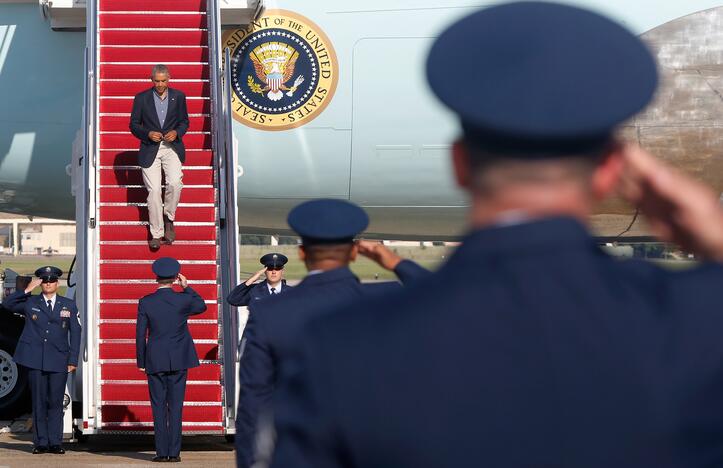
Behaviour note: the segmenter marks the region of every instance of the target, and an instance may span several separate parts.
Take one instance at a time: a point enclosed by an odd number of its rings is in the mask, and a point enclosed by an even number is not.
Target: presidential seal
[[[223,39],[224,47],[231,48],[232,104],[234,118],[245,125],[262,130],[284,130],[304,125],[319,115],[331,100],[335,91],[338,77],[338,64],[332,44],[320,28],[308,19],[295,13],[283,10],[268,10],[264,15],[244,29],[233,30],[225,34]]]

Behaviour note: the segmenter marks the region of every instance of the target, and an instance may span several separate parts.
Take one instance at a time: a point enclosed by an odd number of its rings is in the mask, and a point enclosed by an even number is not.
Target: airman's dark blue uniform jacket
[[[138,306],[138,313],[136,335],[137,367],[145,369],[146,373],[150,374],[180,370],[196,367],[199,363],[192,337],[188,328],[187,320],[189,316],[200,314],[206,310],[205,302],[192,288],[186,287],[183,292],[179,293],[170,288],[160,288],[155,292],[140,299]]]
[[[16,313],[23,314],[25,318],[25,325],[16,348],[13,359],[17,363],[29,368],[53,372],[67,372],[67,365],[77,366],[80,352],[81,332],[80,318],[74,301],[56,294],[55,304],[52,310],[49,309],[42,294],[38,295],[27,294],[21,290],[6,297],[2,304],[6,308]]]
[[[226,299],[228,303],[234,306],[247,306],[253,302],[271,296],[268,287],[267,279],[262,281],[248,286],[243,282],[234,288],[229,294]],[[286,285],[286,280],[282,280],[282,287],[279,294],[285,294],[294,288]]]
[[[237,429],[236,440],[238,466],[247,467],[253,463],[253,444],[259,412],[269,404],[278,378],[280,365],[292,354],[305,322],[310,318],[323,313],[336,304],[351,304],[362,297],[387,293],[398,289],[402,286],[396,282],[362,283],[347,267],[306,276],[303,281],[292,290],[280,296],[251,303],[249,319],[244,331],[244,348],[240,369],[240,388],[236,424]],[[429,271],[409,260],[402,260],[394,271],[403,284],[407,284],[429,275]]]
[[[682,467],[723,466],[723,265],[706,263],[690,270],[671,271],[646,262],[615,260],[601,251],[582,225],[571,219],[555,218],[514,226],[490,228],[472,233],[439,272],[381,300],[364,302],[345,313],[328,314],[310,321],[304,330],[300,356],[274,397],[278,440],[272,466],[303,468],[369,467],[419,468],[458,467]]]

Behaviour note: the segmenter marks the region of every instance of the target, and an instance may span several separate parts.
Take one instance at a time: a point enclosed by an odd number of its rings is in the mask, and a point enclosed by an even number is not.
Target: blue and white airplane
[[[319,71],[318,80],[327,80],[327,93],[313,97],[302,94],[314,71],[299,65],[296,75],[273,78],[269,68],[266,85],[258,77],[258,70],[234,70],[236,112],[233,130],[239,148],[238,209],[243,232],[283,233],[286,229],[285,216],[289,208],[302,200],[317,197],[337,197],[351,200],[367,208],[373,220],[371,232],[389,237],[450,238],[464,230],[465,196],[455,188],[450,172],[448,150],[459,129],[454,118],[432,97],[425,83],[423,69],[426,53],[435,36],[450,22],[474,9],[496,3],[467,0],[369,0],[362,2],[343,0],[266,0],[256,28],[269,21],[281,21],[292,30],[296,22],[306,22],[313,32],[310,42]],[[75,210],[68,167],[79,145],[83,101],[85,0],[13,1],[0,0],[0,211],[73,220]],[[718,0],[565,0],[608,14],[648,40],[658,58],[663,79],[656,102],[622,131],[653,151],[721,189],[723,102],[723,4]],[[255,0],[225,0],[222,4],[227,43],[235,54],[251,31],[245,24],[259,5]],[[602,236],[614,235],[628,226],[634,211],[620,202],[610,202],[593,219],[593,225]],[[645,226],[638,223],[628,234],[645,235]],[[464,75],[464,64],[460,64],[453,80]],[[281,112],[287,110],[287,121],[279,122]]]

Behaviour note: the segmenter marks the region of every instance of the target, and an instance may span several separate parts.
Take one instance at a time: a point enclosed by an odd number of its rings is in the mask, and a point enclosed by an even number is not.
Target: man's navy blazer
[[[203,299],[190,287],[186,287],[183,292],[176,292],[171,288],[160,288],[155,292],[140,299],[138,306],[136,336],[137,366],[149,374],[188,369],[199,365],[198,359],[192,337],[188,328],[187,320],[189,316],[200,314],[206,310],[206,305]]]
[[[267,279],[262,281],[248,286],[243,282],[234,288],[227,296],[226,301],[230,304],[237,307],[249,305],[252,301],[260,300],[271,296],[268,287]],[[286,280],[282,280],[282,286],[281,290],[278,294],[282,295],[292,290],[294,287],[286,285]]]
[[[161,144],[150,140],[148,135],[152,130],[164,134],[174,129],[177,133],[177,139],[170,143],[182,163],[185,161],[185,149],[182,139],[189,127],[189,121],[186,103],[186,97],[183,92],[169,87],[167,99],[169,99],[167,114],[163,126],[160,125],[153,97],[154,89],[151,88],[136,95],[134,99],[130,121],[130,129],[132,134],[141,141],[138,156],[139,165],[144,168],[151,167]]]
[[[23,315],[25,319],[25,324],[14,353],[13,361],[28,368],[52,372],[67,372],[67,365],[77,366],[80,352],[81,334],[81,327],[79,314],[75,302],[71,299],[56,294],[56,298],[53,310],[49,309],[42,294],[38,295],[27,294],[21,289],[3,299],[2,305],[10,311]]]
[[[237,466],[248,467],[253,463],[253,444],[259,413],[269,405],[279,374],[280,367],[294,351],[294,347],[306,321],[339,305],[343,307],[365,296],[380,295],[399,289],[401,285],[395,282],[361,283],[349,268],[344,267],[307,276],[288,293],[251,303],[249,310],[249,319],[244,330],[243,341],[244,348],[240,366],[240,385],[236,424]],[[395,269],[396,276],[406,285],[431,273],[410,260],[402,260]]]
[[[299,358],[284,377],[274,403],[278,440],[272,466],[302,468],[371,467],[420,468],[488,466],[493,467],[680,467],[723,466],[723,266],[709,263],[685,271],[671,271],[646,262],[615,260],[601,251],[582,225],[569,218],[552,218],[520,225],[483,229],[471,234],[437,273],[381,300],[366,301],[343,314],[327,314],[306,323]]]

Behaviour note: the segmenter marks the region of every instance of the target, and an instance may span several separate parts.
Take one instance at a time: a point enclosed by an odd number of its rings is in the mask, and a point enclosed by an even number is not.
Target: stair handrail
[[[238,235],[235,168],[231,122],[230,93],[225,90],[230,88],[229,77],[224,78],[221,42],[221,16],[219,0],[207,0],[207,15],[209,43],[209,51],[210,85],[212,101],[211,113],[212,119],[212,138],[217,170],[218,203],[220,226],[219,236],[221,297],[219,306],[223,337],[223,347],[226,429],[233,433],[234,426],[236,394],[235,385],[236,365],[234,357],[238,335],[238,318],[236,312],[224,301],[225,297],[238,282]],[[227,60],[225,69],[229,69]]]
[[[76,251],[78,269],[82,271],[77,281],[77,303],[83,315],[84,344],[83,349],[83,418],[97,418],[96,408],[97,398],[95,382],[96,365],[94,344],[96,329],[97,292],[94,287],[97,277],[96,244],[97,170],[98,140],[97,136],[98,124],[98,46],[97,41],[98,23],[98,0],[86,0],[86,42],[84,66],[84,106],[82,126],[84,134],[84,151],[77,170],[82,170],[82,185],[76,189]]]

